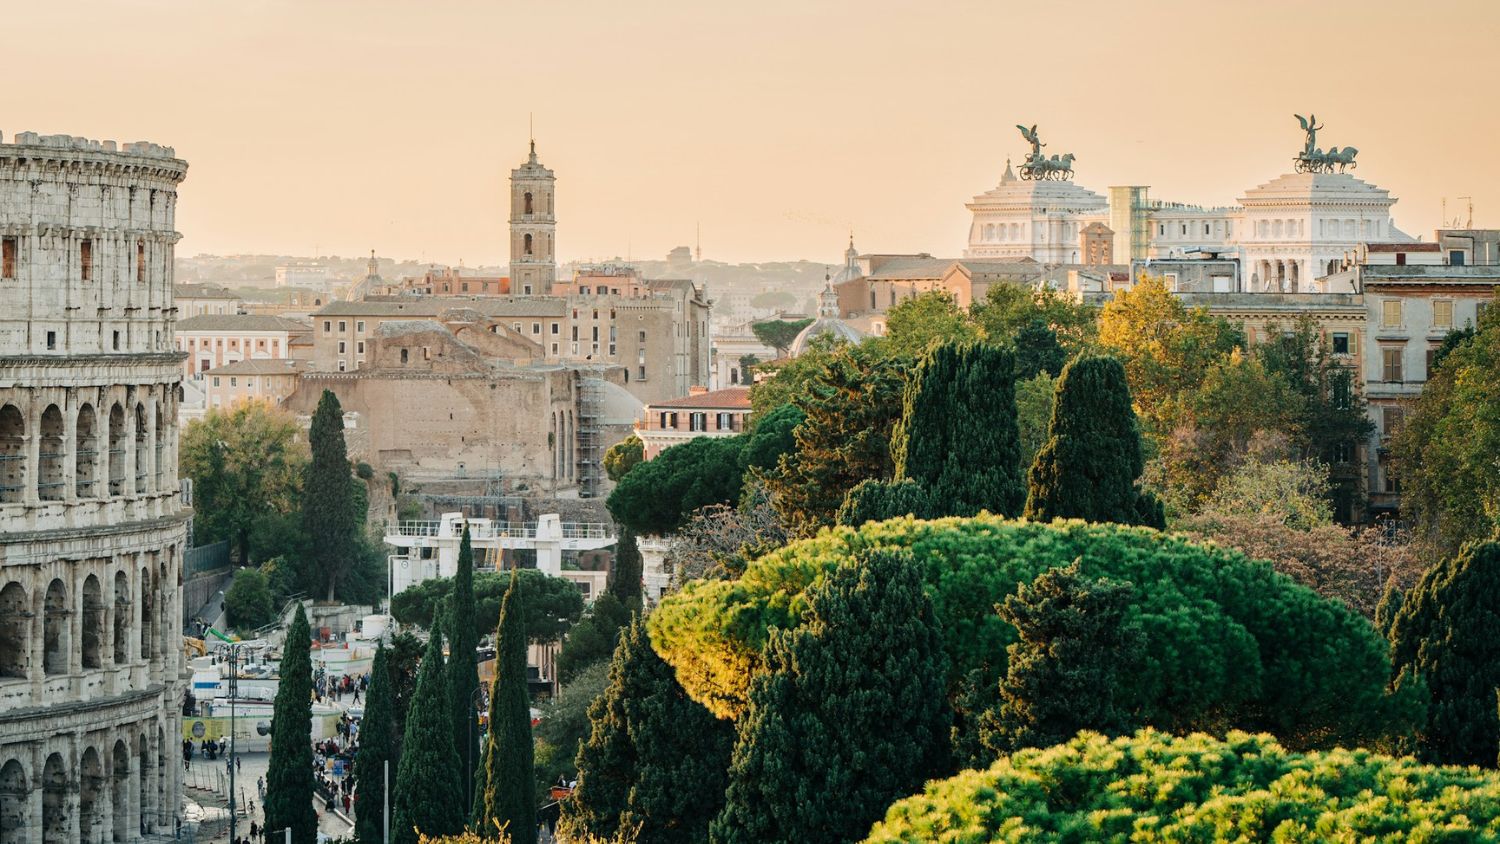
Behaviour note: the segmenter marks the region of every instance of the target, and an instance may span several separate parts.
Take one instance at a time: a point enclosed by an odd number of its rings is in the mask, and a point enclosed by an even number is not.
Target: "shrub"
[[[1064,745],[1015,753],[985,770],[972,770],[928,785],[924,793],[896,802],[865,840],[870,844],[901,842],[1138,841],[1244,842],[1249,841],[1482,841],[1500,836],[1500,775],[1475,769],[1428,767],[1408,758],[1394,759],[1359,749],[1301,754],[1286,751],[1269,736],[1232,732],[1222,741],[1201,734],[1173,737],[1146,730],[1113,741],[1085,732]]]

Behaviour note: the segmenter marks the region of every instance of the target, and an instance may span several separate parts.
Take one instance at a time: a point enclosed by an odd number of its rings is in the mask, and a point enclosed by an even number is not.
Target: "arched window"
[[[53,753],[47,759],[44,766],[42,780],[42,839],[45,844],[61,844],[68,841],[68,803],[69,787],[67,770],[61,754]]]
[[[124,494],[126,433],[125,424],[125,412],[122,406],[116,402],[111,408],[109,420],[108,449],[108,494],[113,495],[120,495]]]
[[[128,577],[122,570],[115,574],[114,593],[115,608],[113,631],[113,659],[115,665],[122,665],[129,661],[128,647],[129,643],[129,625],[133,614],[131,604]]]
[[[129,820],[130,804],[129,788],[130,782],[130,752],[124,740],[117,740],[112,751],[111,779],[112,833],[114,843],[126,841],[131,833]]]
[[[43,413],[40,427],[38,497],[45,501],[55,501],[64,499],[66,485],[64,471],[66,452],[64,436],[64,423],[61,411],[56,405],[49,405]]]
[[[25,476],[26,458],[25,421],[20,411],[13,405],[0,406],[0,503],[18,503],[24,500],[26,480]]]
[[[523,251],[525,255],[533,255],[533,235],[529,233],[524,235],[523,242]]]
[[[106,781],[102,764],[96,749],[91,746],[84,750],[80,763],[78,832],[80,841],[91,842],[101,840],[103,836],[101,789]]]
[[[25,589],[18,582],[10,582],[0,592],[0,678],[26,678],[29,663],[30,623],[32,615],[27,604]],[[0,824],[5,818],[0,815]]]
[[[156,408],[154,459],[155,488],[159,491],[165,489],[167,464],[166,457],[168,445],[167,433],[168,429],[167,418],[163,404],[158,401]]]
[[[144,405],[138,403],[135,410],[134,419],[135,473],[134,493],[141,494],[147,491],[147,480],[150,463],[147,417]]]
[[[97,669],[102,667],[101,652],[101,636],[103,631],[105,605],[102,598],[102,591],[98,578],[90,573],[84,583],[82,596],[83,600],[81,624],[81,657],[82,667],[86,669]]]
[[[85,404],[79,409],[76,427],[75,460],[75,488],[76,496],[81,499],[95,497],[96,487],[98,463],[98,436],[96,415],[91,405]]]
[[[53,579],[47,588],[44,607],[44,672],[48,675],[66,674],[68,668],[69,643],[68,626],[69,612],[66,587],[61,579]]]
[[[530,215],[534,213],[533,204],[533,197],[532,193],[528,191],[523,194],[524,205],[523,214]]]
[[[22,765],[15,758],[5,762],[0,771],[0,839],[7,842],[27,840],[25,825],[25,820],[29,814],[28,800],[30,793]]]
[[[147,662],[154,657],[154,635],[156,586],[149,568],[143,567],[140,572],[140,582],[142,589],[142,597],[139,604],[140,646],[139,658]]]

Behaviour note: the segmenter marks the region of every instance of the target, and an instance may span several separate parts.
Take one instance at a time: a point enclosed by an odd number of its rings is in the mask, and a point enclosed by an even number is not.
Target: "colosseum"
[[[0,637],[0,843],[137,842],[172,833],[178,812],[181,776],[180,703],[184,687],[180,641],[180,576],[188,513],[178,493],[176,423],[181,357],[174,349],[173,259],[176,192],[188,166],[168,147],[23,133],[0,145]]]

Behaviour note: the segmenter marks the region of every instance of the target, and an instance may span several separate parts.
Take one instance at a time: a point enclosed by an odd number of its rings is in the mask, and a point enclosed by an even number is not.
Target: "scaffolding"
[[[578,414],[576,475],[579,481],[579,498],[590,499],[598,497],[602,489],[603,479],[601,418],[604,411],[604,381],[597,377],[581,376],[578,381]]]

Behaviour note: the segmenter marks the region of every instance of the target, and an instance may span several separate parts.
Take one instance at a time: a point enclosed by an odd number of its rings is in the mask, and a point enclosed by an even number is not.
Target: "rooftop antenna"
[[[1471,196],[1462,196],[1457,199],[1466,200],[1467,202],[1467,220],[1464,228],[1473,228],[1473,202]]]

